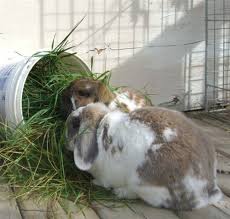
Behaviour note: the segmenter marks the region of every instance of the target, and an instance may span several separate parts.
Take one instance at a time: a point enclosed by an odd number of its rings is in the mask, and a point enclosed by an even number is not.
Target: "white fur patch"
[[[199,202],[198,203],[195,207],[196,208],[200,208],[206,206],[209,202],[208,193],[204,189],[207,185],[207,180],[203,180],[199,179],[196,177],[192,175],[192,171],[189,171],[189,172],[185,177],[183,180],[183,183],[185,187],[188,194],[194,195],[195,200]]]
[[[167,127],[163,132],[163,136],[167,142],[169,142],[173,140],[177,135],[176,129],[172,130],[172,129]]]
[[[109,105],[108,107],[112,110],[118,109],[117,108],[117,103],[114,101],[112,101]]]
[[[72,104],[72,110],[76,110],[77,109],[73,95],[72,97],[71,95],[70,100]]]
[[[141,186],[137,188],[137,194],[144,200],[148,203],[152,205],[157,207],[161,206],[165,207],[169,207],[167,202],[170,202],[171,200],[171,196],[167,188],[166,187],[156,186]]]
[[[216,186],[216,190],[220,192],[217,192],[213,195],[210,197],[209,198],[209,204],[215,204],[220,201],[223,197],[223,195],[221,191],[218,186]]]
[[[96,112],[99,111],[100,112],[104,111],[105,112],[109,112],[109,108],[103,103],[99,102],[95,103],[91,103],[86,106],[88,108],[94,108],[92,109]]]
[[[215,153],[214,162],[214,172],[215,184],[217,180],[216,181],[217,177],[217,160],[216,155]]]
[[[113,110],[117,109],[117,107],[118,109],[120,104],[125,104],[127,107],[129,111],[133,111],[134,110],[142,107],[143,105],[143,103],[138,103],[133,99],[131,99],[129,94],[128,92],[124,92],[124,93],[117,94],[116,98],[110,103],[109,108]]]
[[[86,106],[82,106],[84,107],[80,107],[76,110],[72,112],[69,116],[70,117],[78,117]]]
[[[78,150],[75,146],[74,151],[74,160],[75,164],[79,169],[83,170],[87,170],[91,167],[91,163],[90,162],[88,163],[84,162],[82,157],[82,159],[81,160],[81,156],[78,155]]]
[[[153,150],[151,151],[156,151],[161,148],[162,144],[152,144],[152,146],[150,148]]]
[[[70,99],[72,104],[72,109],[75,110],[77,110],[76,103],[75,105],[75,100],[73,96],[72,95]]]
[[[127,188],[116,188],[115,187],[114,192],[119,198],[123,198],[134,199],[138,198],[137,194],[136,193],[131,190],[133,189]]]
[[[152,145],[155,139],[155,133],[151,129],[151,128],[143,124],[138,121],[130,121],[128,114],[123,113],[119,111],[114,111],[107,114],[100,123],[97,135],[99,151],[99,154],[95,162],[95,166],[96,171],[90,171],[94,176],[100,178],[102,184],[106,187],[112,187],[116,188],[121,187],[121,188],[129,186],[136,185],[139,183],[139,178],[136,172],[137,166],[144,162],[146,154],[148,150]],[[111,139],[111,144],[106,150],[103,144],[103,132],[104,126],[108,126],[107,134]],[[112,154],[110,149],[115,148],[118,152],[113,155]],[[123,148],[119,152],[119,147]]]

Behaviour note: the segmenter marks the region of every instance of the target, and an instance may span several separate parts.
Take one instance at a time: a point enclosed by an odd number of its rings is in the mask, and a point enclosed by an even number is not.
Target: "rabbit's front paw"
[[[136,199],[137,197],[136,193],[135,193],[127,188],[114,188],[114,193],[120,198]]]

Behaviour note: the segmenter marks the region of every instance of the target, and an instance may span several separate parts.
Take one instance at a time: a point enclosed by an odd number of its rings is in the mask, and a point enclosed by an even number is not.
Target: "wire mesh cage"
[[[86,63],[90,64],[93,55],[94,59],[92,68],[96,73],[121,67],[125,70],[125,74],[121,75],[122,81],[127,82],[130,75],[135,72],[143,72],[140,77],[140,82],[132,82],[132,86],[141,86],[150,83],[150,93],[158,94],[152,98],[167,107],[184,110],[211,109],[230,104],[230,4],[230,0],[157,0],[153,2],[149,0],[121,0],[117,1],[95,0],[88,0],[83,2],[72,0],[52,0],[48,1],[40,0],[40,45],[45,48],[50,46],[50,40],[55,35],[57,41],[62,39],[85,14],[87,15],[83,23],[70,38],[70,44],[76,46],[77,53]],[[131,60],[141,61],[140,66],[130,67]],[[204,20],[204,7],[207,12]],[[161,81],[156,83],[157,79]]]
[[[205,106],[206,110],[216,109],[217,108],[227,106],[230,102],[230,0],[206,0],[205,6],[206,10],[206,58],[205,63],[206,67],[205,78]]]
[[[41,47],[49,47],[50,43],[49,39],[52,39],[54,34],[57,41],[61,39],[84,15],[87,15],[82,23],[75,33],[72,34],[70,41],[79,55],[86,63],[90,64],[92,55],[94,58],[93,71],[100,72],[121,68],[126,69],[122,75],[122,83],[128,82],[139,89],[143,90],[147,87],[148,93],[154,94],[153,98],[155,102],[166,105],[163,106],[175,108],[179,110],[189,110],[203,107],[204,87],[204,61],[205,57],[204,28],[204,17],[197,16],[203,13],[204,2],[200,0],[158,0],[154,1],[148,0],[113,0],[109,1],[103,0],[88,0],[83,2],[72,0],[60,1],[62,0],[52,0],[48,1],[40,0],[40,43]],[[138,70],[144,74],[135,75],[141,79],[136,82],[133,78],[131,83],[127,78],[133,77]],[[140,63],[137,67],[129,66],[135,61]],[[195,34],[189,34],[193,30]]]

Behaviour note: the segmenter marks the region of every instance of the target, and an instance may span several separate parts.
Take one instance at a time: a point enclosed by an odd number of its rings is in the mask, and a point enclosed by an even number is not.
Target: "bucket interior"
[[[62,91],[68,86],[71,81],[77,78],[86,77],[91,74],[91,72],[85,63],[80,59],[77,56],[66,53],[62,53],[61,55],[55,57],[48,54],[43,57],[39,58],[37,62],[33,66],[30,71],[24,83],[23,90],[21,97],[21,110],[23,120],[27,121],[34,117],[38,114],[45,115],[41,117],[48,118],[51,116],[61,118],[61,112],[60,99]]]

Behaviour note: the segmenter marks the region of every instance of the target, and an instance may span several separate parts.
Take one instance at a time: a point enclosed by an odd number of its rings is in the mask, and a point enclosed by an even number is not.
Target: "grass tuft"
[[[100,80],[111,88],[109,82],[111,75],[109,71],[102,74],[94,74],[90,72],[76,72],[72,70],[72,67],[65,63],[64,59],[68,56],[72,56],[76,53],[70,53],[69,50],[73,47],[68,47],[68,38],[81,22],[81,20],[68,35],[64,39],[64,40],[55,47],[55,36],[50,51],[45,53],[37,53],[33,55],[41,58],[39,62],[33,67],[26,81],[24,88],[22,107],[23,106],[24,123],[20,124],[15,131],[2,122],[0,129],[0,159],[2,163],[0,169],[2,174],[8,182],[10,186],[17,187],[17,197],[25,198],[29,197],[33,194],[42,198],[66,198],[74,201],[77,203],[88,205],[92,200],[118,200],[110,192],[100,187],[92,185],[90,175],[77,169],[74,164],[72,153],[65,150],[65,121],[63,121],[60,111],[60,97],[62,92],[69,84],[73,80],[79,78],[92,78],[96,80]]]

